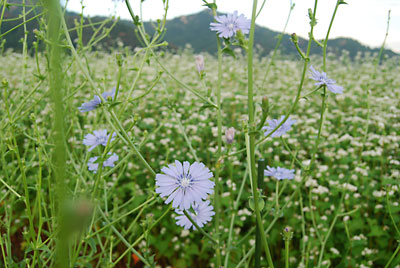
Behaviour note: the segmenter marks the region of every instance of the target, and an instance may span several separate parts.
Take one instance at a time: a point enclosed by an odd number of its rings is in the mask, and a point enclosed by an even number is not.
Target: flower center
[[[106,144],[107,142],[107,137],[103,136],[102,137],[98,137],[97,139],[97,143],[100,144]]]
[[[180,183],[183,188],[185,188],[189,186],[190,184],[190,179],[185,176],[182,177],[184,178],[182,178]]]
[[[235,29],[234,28],[234,24],[232,23],[228,24],[227,27],[231,30]]]

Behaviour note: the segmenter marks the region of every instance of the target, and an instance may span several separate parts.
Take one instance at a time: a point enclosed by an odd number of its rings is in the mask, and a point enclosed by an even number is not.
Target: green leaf
[[[109,105],[109,108],[113,108],[118,105],[122,103],[123,102],[117,101],[112,103]]]
[[[91,254],[95,254],[97,251],[95,240],[92,238],[87,239],[86,241],[89,245],[91,249]]]
[[[265,203],[263,199],[261,197],[258,201],[258,206],[260,210],[261,211],[262,211],[265,205]],[[254,212],[255,210],[254,205],[254,201],[253,197],[250,197],[249,200],[249,206]]]
[[[224,47],[222,50],[222,52],[227,54],[233,57],[234,58],[236,58],[236,56],[233,50],[229,47]]]
[[[201,0],[206,4],[202,5],[211,8],[209,9],[213,9],[217,10],[217,5],[214,3],[209,3],[205,0]]]
[[[217,5],[213,3],[209,3],[202,5],[205,6],[213,10],[217,10]]]
[[[399,183],[399,181],[394,179],[388,178],[384,178],[382,182],[384,185],[398,185]]]

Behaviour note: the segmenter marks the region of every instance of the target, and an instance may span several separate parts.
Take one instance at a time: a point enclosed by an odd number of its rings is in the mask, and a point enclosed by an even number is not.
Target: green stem
[[[326,36],[324,40],[323,47],[323,69],[325,73],[326,71],[326,53],[327,45],[329,37],[330,32],[333,24],[333,22],[335,18],[337,10],[340,4],[341,0],[337,0],[337,2],[330,22]]]
[[[288,268],[289,268],[289,248],[290,242],[287,238],[285,241],[285,267]]]
[[[218,241],[216,251],[216,266],[220,267],[222,262],[220,248],[221,248],[220,241],[220,212],[221,208],[220,201],[220,183],[219,178],[220,174],[222,149],[222,117],[221,104],[222,100],[221,95],[222,71],[222,54],[221,41],[217,34],[216,36],[218,56],[218,72],[217,89],[216,93],[217,97],[217,102],[216,106],[217,110],[217,128],[218,132],[217,145],[218,146],[216,160],[217,158],[215,173],[215,187],[214,194],[215,216],[214,222],[215,224],[215,233],[217,241]],[[217,15],[216,10],[213,8],[213,13],[214,19]],[[214,5],[216,1],[214,0]]]
[[[302,98],[306,99],[306,98],[314,93],[319,90],[322,86],[320,86],[318,87],[305,95],[300,98]]]
[[[391,10],[389,10],[388,13],[387,25],[385,37],[380,49],[379,53],[374,65],[375,72],[377,67],[377,66],[380,62],[383,54],[384,48],[388,35],[389,28],[390,22],[390,16]],[[375,74],[374,75],[375,77]]]
[[[66,150],[64,123],[65,118],[64,114],[63,95],[63,90],[62,63],[61,50],[58,44],[60,44],[59,33],[61,22],[61,9],[57,0],[47,0],[46,3],[48,7],[50,16],[48,22],[48,37],[52,44],[49,47],[50,62],[49,69],[50,89],[52,94],[54,107],[53,110],[55,115],[53,120],[54,138],[55,147],[53,159],[53,163],[55,170],[57,201],[58,206],[62,205],[65,199]],[[63,211],[59,208],[58,217],[58,227],[60,230],[57,246],[57,255],[56,262],[58,267],[69,267],[68,238],[63,218],[64,216]]]
[[[184,126],[183,126],[181,121],[175,109],[173,109],[173,113],[174,113],[175,119],[178,123],[178,126],[183,135],[186,142],[194,158],[197,162],[200,162],[199,158],[197,156],[196,152],[193,148],[191,144],[191,142],[188,137],[185,130]]]
[[[290,0],[290,8],[284,27],[282,31],[278,36],[278,40],[273,51],[271,58],[267,66],[265,74],[260,88],[263,88],[267,78],[270,70],[271,70],[271,67],[274,63],[275,58],[277,54],[278,49],[285,34],[286,30],[292,11],[294,8],[294,4],[292,4],[292,0]],[[265,3],[265,0],[264,1],[257,16],[257,18],[262,9]]]
[[[296,97],[293,103],[289,109],[281,123],[276,126],[270,133],[258,141],[257,140],[256,145],[258,145],[262,144],[274,133],[284,124],[295,109],[301,97],[301,93],[302,89],[304,83],[308,65],[309,59],[310,50],[311,50],[312,39],[310,38],[308,42],[307,50],[306,52],[301,79],[299,84]],[[233,156],[242,153],[246,151],[246,148],[244,148],[225,156],[228,157]],[[317,4],[318,0],[315,0],[314,6],[314,10],[313,15],[311,19],[313,21],[315,21],[315,17],[317,6]],[[311,23],[311,26],[310,35],[313,36],[313,34],[315,23]]]
[[[238,207],[239,209],[240,200],[248,174],[248,166],[242,179],[241,188],[240,186],[239,192],[234,205],[233,210],[231,217],[230,225],[228,235],[228,239],[226,253],[223,267],[228,267],[229,261],[229,257],[231,250],[232,239],[233,229],[235,217],[237,213]]]
[[[154,42],[156,41],[159,36],[157,36],[153,39],[151,43],[149,41],[145,34],[143,26],[138,26],[138,29],[141,36],[145,44],[150,51],[156,61],[166,74],[167,74],[175,81],[181,86],[195,95],[205,102],[206,102],[215,108],[218,108],[216,104],[215,104],[211,101],[200,94],[200,93],[193,89],[189,86],[181,81],[166,68],[161,62],[157,54],[152,50],[150,45]],[[136,17],[129,2],[129,0],[125,0],[126,5],[131,16],[134,21],[136,20]],[[166,18],[166,12],[165,12],[162,29],[163,29],[165,24]],[[166,2],[166,11],[168,8],[168,0]],[[161,29],[160,32],[162,31]]]
[[[147,260],[144,259],[139,253],[135,251],[133,247],[135,246],[142,240],[146,237],[148,232],[158,224],[164,217],[168,215],[168,214],[171,210],[171,204],[166,210],[149,228],[144,231],[142,235],[138,238],[131,244],[127,244],[125,239],[124,239],[121,234],[117,235],[125,241],[124,244],[125,243],[128,247],[126,251],[110,266],[113,267],[120,261],[121,261],[124,256],[130,251],[134,252],[134,254],[138,256],[147,266],[152,267],[152,266],[148,264]],[[110,227],[114,230],[116,230],[114,226]]]
[[[1,178],[0,177],[0,182],[4,184],[5,188],[6,187],[14,194],[19,198],[21,198],[21,195],[17,193],[14,189]]]
[[[301,220],[302,240],[301,238],[302,243],[301,248],[302,246],[301,253],[301,259],[300,264],[305,264],[303,263],[307,261],[305,259],[306,251],[306,244],[307,242],[305,240],[306,235],[305,224],[305,219],[303,201],[302,194],[298,189],[299,193],[299,198],[300,208]],[[301,187],[297,188],[300,189],[300,188]],[[305,267],[307,267],[306,265]]]
[[[393,217],[391,209],[391,205],[389,201],[389,187],[387,187],[386,192],[386,201],[387,207],[389,214],[390,217],[393,225],[394,226],[396,231],[399,236],[400,236],[400,231],[397,226],[397,224]]]
[[[200,227],[198,225],[191,217],[187,211],[185,210],[183,210],[183,212],[185,215],[189,220],[196,228],[198,230],[205,236],[213,242],[213,243],[218,244],[219,244],[218,240],[217,240],[210,235],[206,232]]]
[[[127,241],[116,228],[112,225],[111,226],[112,231],[118,236],[118,237],[128,248],[133,253],[145,264],[151,267],[151,266],[143,256],[133,248],[132,244]],[[101,209],[101,208],[96,209],[98,210],[103,218],[107,223],[108,224],[110,224],[110,222],[104,213]],[[166,210],[169,211],[169,210],[170,209]]]
[[[6,32],[0,35],[0,39],[1,38],[11,32],[17,29],[21,26],[33,20],[34,20],[39,17],[43,16],[46,13],[44,12],[41,13],[33,17],[18,25],[12,28]]]
[[[247,54],[248,80],[248,122],[249,134],[246,134],[246,145],[248,156],[249,162],[250,177],[253,197],[254,203],[254,208],[256,216],[257,225],[261,234],[264,234],[264,230],[258,202],[259,198],[259,194],[257,188],[257,182],[255,162],[255,134],[254,116],[253,83],[253,50],[255,31],[255,23],[257,8],[257,0],[253,0],[252,16],[251,20],[251,24]],[[261,236],[264,249],[267,257],[268,265],[272,268],[274,267],[267,240],[266,235]]]
[[[262,245],[261,247],[262,241],[262,234],[263,234],[258,227],[257,225],[256,227],[256,233],[255,252],[255,268],[260,268],[261,266],[261,259]],[[262,192],[264,187],[263,182],[264,179],[265,161],[264,159],[259,159],[258,162],[258,173],[257,175],[258,179],[257,184],[258,182],[258,188],[262,194]]]
[[[122,134],[119,133],[117,134],[122,135],[123,139],[134,151],[146,168],[155,176],[156,174],[155,172],[144,158],[136,147],[133,143],[129,136],[126,132],[118,118],[113,111],[109,111],[109,114],[106,113],[106,118],[116,130],[117,128]],[[61,15],[61,24],[68,43],[71,51],[75,59],[79,66],[91,85],[103,102],[105,101],[100,92],[98,88],[91,77],[88,71],[83,64],[73,45],[72,41],[69,34],[65,20]],[[110,114],[116,125],[116,127],[112,122],[109,117],[110,117]]]
[[[114,97],[113,101],[116,102],[117,100],[120,87],[121,78],[122,74],[122,60],[118,60],[117,58],[119,69],[118,67],[118,72],[117,83]]]
[[[389,266],[399,251],[400,249],[400,243],[399,243],[395,251],[392,255],[387,264],[386,264],[384,268],[389,268]]]
[[[140,209],[144,207],[148,207],[146,206],[156,198],[154,197],[152,197],[137,207],[130,211],[124,214],[110,222],[101,228],[92,233],[88,234],[86,237],[86,239],[90,238],[106,229],[107,228],[113,225],[122,219],[135,212]]]

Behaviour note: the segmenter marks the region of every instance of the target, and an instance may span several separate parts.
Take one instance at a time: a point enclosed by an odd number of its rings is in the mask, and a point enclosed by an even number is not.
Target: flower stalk
[[[261,234],[264,234],[264,230],[258,202],[259,198],[259,194],[257,188],[257,183],[255,161],[255,134],[256,136],[254,119],[253,80],[253,52],[255,29],[255,23],[257,8],[257,0],[253,0],[252,16],[251,21],[251,25],[248,46],[247,54],[248,72],[248,128],[249,134],[246,134],[246,144],[248,156],[249,161],[250,179],[252,183],[252,191],[254,203],[254,208],[256,216],[257,225]],[[267,257],[268,265],[272,268],[274,267],[267,240],[266,236],[262,235],[261,237],[266,256]]]
[[[222,50],[221,41],[217,34],[216,37],[217,41],[218,61],[218,70],[217,91],[216,89],[217,97],[217,105],[216,103],[217,111],[217,128],[218,134],[217,143],[218,147],[217,152],[217,160],[215,172],[215,190],[214,194],[215,214],[215,233],[217,241],[218,241],[216,249],[216,261],[217,267],[220,267],[222,262],[221,257],[220,248],[221,246],[219,241],[220,239],[219,233],[220,213],[220,186],[219,177],[221,165],[220,160],[222,153],[222,125],[221,102],[221,93],[222,71]],[[216,11],[216,1],[214,0],[214,7],[212,11],[215,18],[217,14]]]

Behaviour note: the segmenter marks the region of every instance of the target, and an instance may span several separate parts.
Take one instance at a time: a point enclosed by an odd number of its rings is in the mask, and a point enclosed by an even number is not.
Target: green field
[[[108,51],[81,46],[71,47],[64,34],[59,42],[50,25],[42,29],[44,50],[27,49],[24,44],[23,53],[3,52],[0,58],[1,97],[0,108],[0,267],[218,267],[256,267],[254,262],[260,260],[262,267],[268,267],[265,247],[259,252],[255,229],[257,225],[256,210],[260,213],[270,254],[275,267],[400,267],[399,194],[400,162],[400,68],[398,56],[390,58],[379,55],[360,55],[352,60],[344,50],[339,57],[333,54],[314,55],[304,60],[283,55],[262,57],[255,53],[252,61],[253,79],[248,79],[249,59],[244,49],[235,49],[232,54],[204,55],[205,68],[200,76],[196,68],[195,56],[190,48],[174,53],[147,47],[133,49],[121,47]],[[156,174],[175,161],[202,162],[213,173],[214,193],[208,196],[216,214],[199,230],[187,230],[176,224],[176,213],[155,190]],[[249,171],[249,163],[264,159],[267,166],[295,169],[294,180],[280,180]],[[261,127],[289,113],[296,122],[283,137],[265,137]],[[318,70],[326,68],[328,77],[344,88],[343,94],[333,94],[324,86],[317,89],[309,71],[311,65]],[[86,135],[102,129],[115,133],[115,138],[91,150],[83,142]],[[119,155],[114,167],[99,167],[95,174],[87,168],[91,157],[108,158],[108,151]],[[103,99],[95,110],[80,113],[79,107],[104,92],[111,92],[116,86],[119,90],[116,97]],[[236,130],[232,145],[226,142],[225,131],[232,127]],[[249,97],[254,101],[254,116],[249,117]],[[255,208],[254,194],[262,199]],[[257,175],[263,180],[254,184]]]

